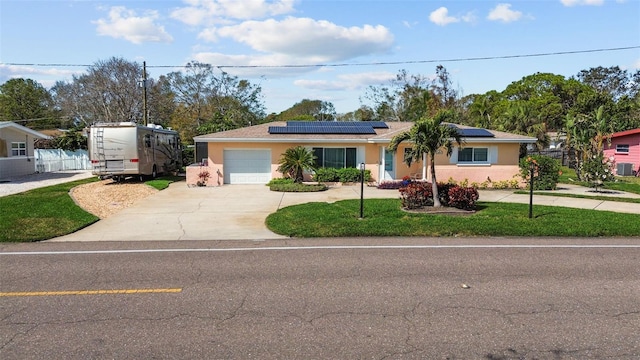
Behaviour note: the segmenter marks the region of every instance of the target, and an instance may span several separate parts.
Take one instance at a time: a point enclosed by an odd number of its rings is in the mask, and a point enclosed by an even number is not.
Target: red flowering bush
[[[406,209],[418,209],[433,203],[433,196],[430,183],[422,182],[413,182],[399,189],[402,201],[402,207]]]
[[[455,186],[450,188],[448,192],[449,200],[449,205],[458,208],[468,210],[475,210],[476,204],[479,197],[478,191],[472,187],[465,187]]]
[[[474,210],[479,196],[477,190],[473,187],[462,187],[458,185],[447,183],[438,183],[439,198],[443,206],[450,206],[466,210]],[[433,199],[432,184],[427,182],[413,182],[399,189],[402,202],[402,207],[406,209],[418,209],[427,206],[433,206]]]

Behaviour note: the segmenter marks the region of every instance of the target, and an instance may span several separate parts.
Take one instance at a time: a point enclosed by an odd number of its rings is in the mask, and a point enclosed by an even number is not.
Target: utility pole
[[[144,126],[147,126],[148,122],[147,99],[147,82],[146,65],[146,61],[143,61],[143,77],[142,81],[143,91],[143,122]]]

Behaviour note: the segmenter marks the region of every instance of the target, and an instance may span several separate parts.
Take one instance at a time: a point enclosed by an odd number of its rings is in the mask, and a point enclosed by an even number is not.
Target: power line
[[[220,68],[309,68],[332,67],[378,66],[387,65],[395,65],[418,64],[444,62],[453,62],[478,61],[508,59],[568,55],[603,52],[618,51],[635,49],[639,49],[640,45],[626,47],[606,48],[583,50],[554,52],[496,56],[459,58],[443,59],[413,60],[389,62],[348,63],[322,64],[303,64],[265,65],[211,65]],[[94,66],[89,64],[39,63],[0,63],[0,65],[15,66],[55,67],[87,67]],[[148,68],[183,68],[189,65],[149,65]]]

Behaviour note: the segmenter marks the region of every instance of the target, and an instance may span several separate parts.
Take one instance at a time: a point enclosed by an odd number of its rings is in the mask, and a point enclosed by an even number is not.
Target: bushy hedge
[[[527,188],[530,188],[530,175],[532,164],[534,168],[534,190],[555,190],[560,176],[560,165],[558,161],[548,156],[540,155],[531,155],[521,159],[519,163],[520,169],[520,174],[523,179],[527,181]]]
[[[449,206],[467,210],[474,210],[479,197],[477,189],[470,187],[462,187],[458,185],[447,183],[438,183],[438,192],[440,201],[443,206]],[[432,184],[428,182],[412,182],[407,185],[399,189],[401,195],[402,207],[406,209],[418,209],[427,206],[433,206],[433,197]]]
[[[344,183],[355,182],[360,182],[361,170],[354,168],[344,168],[340,169],[330,168],[320,168],[316,170],[313,180],[319,182],[340,182]],[[371,174],[370,170],[365,170],[364,175],[365,181],[369,181],[371,178]]]
[[[278,183],[270,185],[270,191],[287,192],[316,192],[323,191],[327,190],[327,186],[323,184],[312,184],[314,185],[309,184],[291,183]]]

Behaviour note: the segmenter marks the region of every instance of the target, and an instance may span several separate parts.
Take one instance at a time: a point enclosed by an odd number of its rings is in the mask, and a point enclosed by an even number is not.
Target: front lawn
[[[640,232],[640,215],[560,207],[534,206],[534,219],[528,219],[528,204],[497,203],[479,202],[477,213],[470,215],[444,215],[407,213],[400,209],[400,199],[367,199],[364,204],[364,219],[359,219],[359,200],[346,200],[333,203],[309,203],[287,207],[269,215],[266,220],[267,227],[272,231],[279,234],[294,237],[341,237],[364,236],[559,236],[563,237],[572,236],[586,237],[607,236],[638,236]]]
[[[85,211],[76,205],[68,192],[74,187],[91,182],[98,181],[97,177],[40,188],[0,198],[0,242],[31,242],[50,239],[72,233],[89,225],[99,220],[99,218]],[[183,180],[185,177],[163,176],[145,183],[159,190],[165,189],[172,182]]]
[[[0,198],[0,242],[30,242],[44,240],[74,232],[99,220],[96,216],[88,213],[76,205],[69,195],[70,189],[76,186],[98,180],[98,177],[35,189],[29,191]]]

